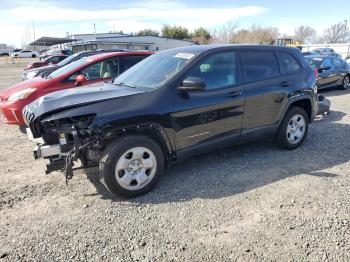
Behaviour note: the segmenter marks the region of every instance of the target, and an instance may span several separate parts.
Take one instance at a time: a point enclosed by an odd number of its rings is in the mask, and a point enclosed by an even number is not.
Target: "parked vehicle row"
[[[0,93],[0,121],[9,124],[24,125],[22,113],[22,108],[36,99],[41,97],[49,93],[64,89],[72,88],[76,86],[92,84],[98,82],[107,81],[112,79],[152,53],[148,52],[111,52],[83,58],[75,61],[54,71],[45,77],[37,77],[20,83]]]
[[[57,64],[69,56],[65,55],[53,55],[48,57],[42,61],[35,62],[28,64],[25,70],[29,70],[35,68],[41,67],[49,65],[53,65]]]
[[[24,120],[29,127],[28,134],[32,139],[41,138],[45,141],[34,150],[35,158],[48,158],[47,173],[61,169],[67,178],[72,178],[74,165],[78,159],[84,166],[99,165],[100,173],[108,190],[117,195],[132,197],[149,191],[159,180],[167,163],[178,161],[198,154],[247,141],[273,138],[280,147],[287,149],[296,149],[303,143],[308,131],[308,127],[318,110],[316,77],[313,70],[303,57],[299,50],[293,48],[272,46],[207,45],[181,48],[160,52],[143,60],[110,82],[54,92],[42,97],[25,107],[23,111]],[[62,79],[68,79],[72,72],[65,74],[69,65],[54,72],[54,76],[62,74]],[[84,79],[83,72],[77,74]]]
[[[43,60],[53,55],[62,55],[69,56],[73,54],[73,52],[71,50],[67,49],[61,49],[57,50],[48,50],[40,54],[39,58],[41,59],[39,60]]]
[[[69,56],[68,57],[57,64],[52,64],[47,66],[43,66],[39,68],[36,68],[24,71],[22,78],[23,81],[29,79],[40,76],[45,77],[56,70],[60,68],[78,60],[84,57],[86,57],[102,53],[121,52],[126,51],[122,49],[108,49],[104,50],[100,49],[101,50],[87,51],[79,52]]]

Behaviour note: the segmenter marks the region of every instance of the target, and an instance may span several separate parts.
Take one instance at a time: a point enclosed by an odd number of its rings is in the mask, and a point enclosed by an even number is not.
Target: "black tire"
[[[309,118],[305,110],[302,108],[296,106],[292,106],[294,107],[289,108],[277,133],[276,139],[276,143],[279,147],[284,149],[291,150],[298,148],[304,141],[307,135],[308,131]],[[303,136],[299,142],[295,143],[291,143],[288,138],[287,131],[288,126],[293,117],[297,115],[299,115],[303,117],[305,121],[305,130]]]
[[[32,58],[36,58],[36,55],[34,54],[32,54]]]
[[[343,78],[342,85],[341,84],[340,89],[344,90],[348,89],[350,81],[350,79],[349,75],[347,75]]]
[[[118,139],[112,142],[104,151],[101,159],[99,165],[99,169],[101,178],[103,183],[108,190],[113,194],[118,196],[123,197],[129,198],[138,196],[146,193],[151,190],[154,185],[158,182],[163,172],[164,168],[164,157],[163,152],[159,145],[153,140],[145,136],[140,136],[137,135],[133,136],[126,136]],[[156,160],[156,169],[155,173],[150,181],[143,187],[137,190],[130,190],[126,189],[119,184],[116,177],[115,172],[116,166],[119,159],[129,150],[130,150],[136,147],[144,147],[151,151],[154,155]]]

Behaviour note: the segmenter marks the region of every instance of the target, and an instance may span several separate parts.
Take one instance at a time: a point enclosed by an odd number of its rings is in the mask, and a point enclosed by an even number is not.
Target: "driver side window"
[[[218,53],[207,56],[198,63],[186,74],[185,79],[191,77],[195,78],[199,78],[205,82],[206,86],[206,90],[213,90],[225,87],[233,86],[238,83],[238,73],[237,67],[236,56],[235,52],[226,52],[222,53]]]
[[[118,59],[111,59],[105,61],[99,62],[91,65],[75,73],[68,78],[68,81],[75,81],[75,79],[77,75],[81,74],[85,75],[86,79],[88,80],[92,80],[108,78],[115,77],[118,75],[119,67]]]
[[[330,59],[325,59],[322,63],[321,67],[325,68],[330,67],[332,67],[332,64]]]

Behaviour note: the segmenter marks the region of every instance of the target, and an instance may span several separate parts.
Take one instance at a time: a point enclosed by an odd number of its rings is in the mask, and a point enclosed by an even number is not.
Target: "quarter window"
[[[193,77],[200,78],[205,82],[207,90],[211,90],[236,85],[238,82],[238,72],[237,67],[236,56],[235,52],[227,52],[223,53],[219,53],[210,55],[206,57],[198,63],[186,74],[185,78]]]
[[[249,82],[259,81],[275,77],[279,75],[279,67],[277,59],[273,52],[269,52],[263,51],[265,52],[255,51],[248,51],[246,52],[242,52],[242,60],[244,67],[245,71],[246,81]]]
[[[299,64],[294,57],[289,54],[285,52],[281,52],[280,54],[279,52],[279,57],[281,68],[282,73],[289,74],[289,73],[293,73],[297,71],[301,68]]]

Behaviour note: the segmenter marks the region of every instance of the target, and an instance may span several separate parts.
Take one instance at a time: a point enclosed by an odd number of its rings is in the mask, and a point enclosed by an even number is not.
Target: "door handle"
[[[286,81],[283,82],[279,85],[282,87],[286,87],[290,86],[290,83]]]
[[[236,97],[242,95],[242,92],[240,91],[234,91],[236,92],[231,92],[227,95],[230,97]]]

